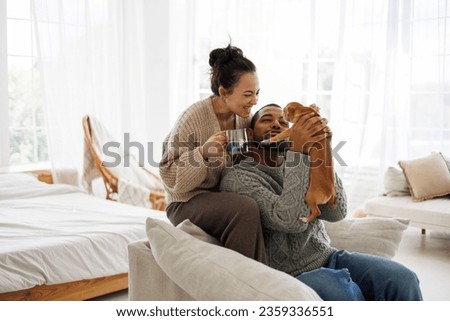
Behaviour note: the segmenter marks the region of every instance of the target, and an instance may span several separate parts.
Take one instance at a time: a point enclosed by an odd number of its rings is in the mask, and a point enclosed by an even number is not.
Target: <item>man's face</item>
[[[282,109],[277,107],[268,106],[262,109],[258,112],[257,118],[254,124],[253,133],[253,140],[259,142],[274,136],[289,128],[289,124],[286,120],[283,115]]]

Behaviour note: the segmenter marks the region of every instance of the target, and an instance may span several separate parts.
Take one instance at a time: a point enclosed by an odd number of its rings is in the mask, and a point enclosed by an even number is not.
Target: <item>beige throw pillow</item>
[[[147,235],[156,262],[173,281],[196,300],[219,300],[223,301],[234,300],[238,301],[253,300],[271,301],[276,300],[288,301],[303,300],[311,301],[316,300],[321,300],[315,291],[288,274],[278,271],[229,249],[201,241],[173,226],[160,220],[148,218],[146,223]]]
[[[450,194],[450,172],[447,166],[447,164],[443,157],[440,153],[433,153],[426,157],[408,161],[399,161],[399,164],[402,169],[409,184],[412,196],[414,200],[420,201]]]
[[[395,255],[403,235],[403,231],[409,226],[409,220],[392,218],[378,218],[370,217],[366,218],[345,219],[338,222],[330,222],[324,221],[326,230],[330,237],[332,246],[338,249],[344,249],[348,251],[366,253],[391,258]]]

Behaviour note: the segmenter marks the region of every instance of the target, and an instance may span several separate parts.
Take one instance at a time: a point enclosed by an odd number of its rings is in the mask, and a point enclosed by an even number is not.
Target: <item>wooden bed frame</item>
[[[128,272],[120,274],[92,279],[89,279],[52,285],[41,285],[28,289],[4,293],[0,293],[0,301],[78,301],[90,299],[123,290],[128,288]],[[53,183],[51,172],[50,170],[39,170],[37,171],[30,171],[39,180],[49,184]]]
[[[128,273],[122,273],[122,274],[85,280],[84,280],[52,285],[44,285],[36,286],[30,289],[21,290],[12,292],[0,293],[0,301],[20,301],[24,300],[29,301],[77,301],[91,299],[103,295],[123,290],[128,288]]]

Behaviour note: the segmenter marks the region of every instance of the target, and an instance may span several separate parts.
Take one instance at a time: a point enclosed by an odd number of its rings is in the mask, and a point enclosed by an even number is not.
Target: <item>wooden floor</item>
[[[425,235],[422,235],[420,229],[412,228],[408,228],[405,232],[397,254],[393,259],[405,265],[417,273],[421,284],[424,300],[429,301],[450,301],[450,233],[427,231]]]

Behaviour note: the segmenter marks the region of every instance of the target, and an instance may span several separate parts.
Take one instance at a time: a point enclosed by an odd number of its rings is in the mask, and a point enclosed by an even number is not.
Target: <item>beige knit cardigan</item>
[[[205,160],[200,153],[199,148],[215,133],[222,131],[212,105],[212,96],[211,96],[192,105],[180,115],[173,128],[163,143],[163,153],[159,168],[161,178],[162,178],[167,195],[167,204],[174,202],[187,202],[193,197],[199,194],[216,190],[221,178],[222,173],[225,167],[230,165],[229,157],[218,157]],[[245,119],[236,115],[236,129],[248,127],[250,123],[250,118]]]

